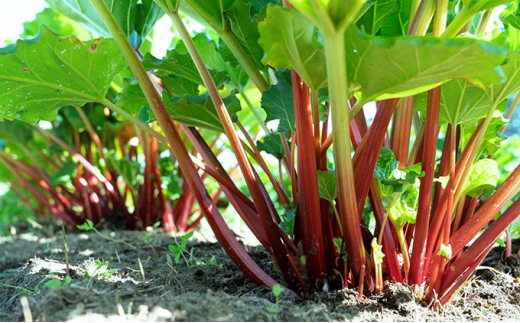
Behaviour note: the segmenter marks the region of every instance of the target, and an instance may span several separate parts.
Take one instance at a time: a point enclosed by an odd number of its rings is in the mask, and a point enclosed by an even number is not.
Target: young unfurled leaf
[[[442,188],[444,189],[446,188],[450,178],[449,174],[448,176],[442,176],[438,178],[434,178],[434,182],[436,182],[440,183]]]
[[[469,175],[466,181],[462,190],[462,194],[466,194],[472,197],[478,197],[482,194],[484,190],[491,190],[495,188],[499,179],[500,175],[498,169],[496,161],[489,159],[483,159],[474,163],[471,167]]]
[[[449,245],[441,244],[441,247],[438,253],[438,255],[442,256],[446,258],[448,259],[446,260],[450,260],[452,256],[452,250],[451,245]]]
[[[415,223],[417,214],[416,209],[408,205],[403,198],[399,197],[396,200],[391,209],[389,210],[388,215],[391,221],[396,228],[401,228],[407,223]]]
[[[337,190],[336,183],[335,174],[330,172],[324,171],[317,171],[318,181],[319,194],[320,198],[324,199],[332,203],[333,203],[337,197]]]
[[[274,133],[287,132],[295,132],[295,121],[293,97],[292,89],[290,77],[287,72],[283,74],[281,73],[277,73],[278,83],[262,94],[261,106],[266,112],[267,116],[265,121],[268,123],[268,127],[272,129]]]
[[[385,256],[383,252],[382,251],[382,245],[379,245],[376,238],[374,238],[371,243],[374,260],[375,263],[378,264],[382,264],[384,256]]]
[[[113,40],[109,39],[98,39],[89,44],[82,43],[73,37],[61,37],[54,34],[44,27],[39,38],[30,42],[18,40],[15,47],[0,49],[0,92],[5,93],[0,98],[0,120],[18,118],[25,121],[34,122],[40,119],[51,120],[55,118],[59,108],[69,105],[82,106],[89,102],[100,102],[104,99],[112,79],[126,64],[121,53]]]

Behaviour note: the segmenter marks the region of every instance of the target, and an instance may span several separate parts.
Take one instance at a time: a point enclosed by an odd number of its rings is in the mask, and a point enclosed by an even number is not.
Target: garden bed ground
[[[52,289],[43,286],[50,276],[65,278],[65,257],[62,237],[58,234],[46,236],[42,231],[35,231],[0,239],[0,321],[24,321],[20,298],[26,295],[35,321],[215,321],[276,321],[275,313],[268,309],[274,307],[275,301],[273,295],[257,287],[242,274],[228,258],[217,243],[203,240],[200,235],[195,235],[187,245],[189,265],[183,260],[171,270],[167,263],[168,245],[174,243],[174,239],[167,234],[154,233],[149,244],[142,240],[143,232],[115,231],[115,237],[135,245],[135,250],[122,244],[108,242],[93,233],[72,232],[67,234],[72,282],[64,287]],[[476,279],[472,280],[450,305],[440,312],[433,312],[417,299],[408,287],[401,285],[389,285],[381,295],[366,295],[362,303],[357,302],[357,291],[353,289],[328,293],[318,292],[303,299],[281,297],[277,320],[284,321],[491,321],[499,320],[520,320],[520,260],[515,257],[502,260],[502,250],[495,249],[483,265],[493,267],[479,270]],[[97,259],[109,262],[109,268],[118,270],[112,278],[88,279],[84,275],[87,265]],[[266,253],[259,247],[251,246],[248,251],[267,272],[273,271]],[[137,259],[142,261],[145,275],[144,283]]]

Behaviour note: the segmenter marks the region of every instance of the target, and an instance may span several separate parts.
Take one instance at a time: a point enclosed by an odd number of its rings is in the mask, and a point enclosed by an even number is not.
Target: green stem
[[[397,228],[396,226],[396,232],[400,247],[403,258],[403,262],[405,274],[405,278],[406,276],[407,278],[410,267],[410,262],[408,250],[406,243],[406,239],[403,231],[403,227]]]
[[[245,93],[242,89],[239,89],[239,93],[240,95],[245,101],[248,106],[252,112],[259,125],[264,131],[266,135],[270,134],[271,132],[268,128],[260,113],[254,106]]]
[[[436,4],[436,0],[423,0],[418,7],[417,12],[412,22],[409,27],[408,34],[409,36],[418,35],[424,36],[426,33],[429,25],[434,13]]]
[[[334,201],[331,201],[331,205],[332,205],[336,220],[338,224],[339,229],[342,236],[343,236],[343,229],[340,218],[337,208]]]
[[[219,35],[227,46],[237,59],[240,65],[245,71],[251,79],[256,86],[261,92],[269,90],[269,85],[264,77],[260,73],[258,69],[248,56],[239,41],[231,31],[226,30],[219,33]]]
[[[467,7],[463,7],[459,13],[458,13],[454,19],[448,26],[442,35],[442,36],[447,38],[451,38],[455,37],[464,26],[472,19],[475,14],[475,12],[471,10],[467,9]]]
[[[121,108],[105,98],[101,103],[109,108],[113,111],[122,116],[124,119],[129,121],[138,127],[157,139],[163,143],[168,144],[168,140],[162,135],[154,130],[144,123]]]
[[[355,191],[353,166],[351,156],[351,143],[349,123],[348,91],[347,69],[345,57],[345,38],[343,32],[325,32],[323,36],[329,87],[329,93],[331,108],[332,130],[334,146],[334,157],[335,161],[339,206],[344,232],[344,237],[348,249],[349,257],[355,276],[360,278],[361,270],[366,261],[365,251],[360,230],[360,221],[358,215],[357,201]]]

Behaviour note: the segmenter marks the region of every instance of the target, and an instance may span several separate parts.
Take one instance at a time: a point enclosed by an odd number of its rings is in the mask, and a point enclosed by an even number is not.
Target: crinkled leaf
[[[266,52],[263,62],[274,67],[283,67],[296,70],[309,87],[315,91],[326,85],[325,59],[323,49],[317,47],[314,40],[315,34],[315,28],[307,18],[294,9],[290,9],[270,6],[267,9],[266,19],[259,24],[260,37],[259,42]]]
[[[208,94],[208,93],[195,97],[179,98],[170,98],[165,91],[163,94],[163,101],[170,116],[174,120],[182,124],[195,127],[199,127],[212,130],[219,132],[223,132],[224,130],[216,110]],[[237,121],[237,115],[235,114],[241,110],[240,102],[233,94],[225,98],[224,97],[224,102],[233,122]]]
[[[472,197],[478,197],[482,194],[484,190],[491,190],[495,188],[500,177],[496,161],[489,159],[483,159],[474,163],[471,167],[469,175],[464,185],[462,190],[462,194],[466,194]]]
[[[280,136],[279,134],[269,134],[264,137],[256,143],[258,149],[274,156],[279,160],[283,158],[285,154]]]
[[[496,111],[484,135],[483,141],[479,148],[479,154],[482,156],[489,156],[495,153],[501,146],[506,137],[500,133],[500,128],[509,123],[504,119],[500,112]],[[462,132],[461,140],[464,145],[468,142],[472,134],[475,132],[479,122],[472,122],[461,125],[461,134]]]
[[[502,47],[486,42],[469,39],[444,39],[429,37],[405,37],[391,38],[371,37],[351,28],[346,32],[348,74],[353,83],[349,86],[354,88],[356,97],[363,102],[409,96],[432,89],[450,79],[459,78],[465,78],[477,85],[484,87],[502,81],[502,76],[497,72],[507,50]]]
[[[396,159],[394,155],[393,151],[386,147],[382,147],[376,165],[373,177],[379,180],[391,179],[394,172],[398,167],[399,163]]]
[[[276,74],[279,82],[275,85],[271,86],[269,90],[262,93],[261,106],[266,112],[267,116],[265,121],[272,130],[276,133],[287,131],[288,132],[295,132],[295,119],[293,98],[292,87],[288,71],[284,74],[280,72]]]
[[[89,102],[99,102],[103,100],[109,88],[111,80],[126,64],[123,57],[114,41],[110,39],[99,39],[88,45],[83,43],[72,37],[59,37],[44,27],[40,39],[29,42],[19,40],[14,48],[5,48],[0,51],[0,92],[5,94],[0,97],[0,120],[17,118],[30,122],[34,122],[40,119],[51,120],[55,117],[59,108],[66,105],[82,106]]]
[[[335,174],[330,172],[324,171],[317,171],[318,182],[319,196],[321,198],[333,203],[337,197],[337,190],[336,183]]]

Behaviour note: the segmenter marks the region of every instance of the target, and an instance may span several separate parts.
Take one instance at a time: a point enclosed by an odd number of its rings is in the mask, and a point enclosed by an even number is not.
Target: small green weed
[[[112,278],[112,275],[117,273],[117,270],[109,269],[108,268],[108,261],[103,262],[102,264],[100,260],[96,260],[96,261],[89,264],[86,269],[84,277],[89,278],[97,278],[99,277]]]
[[[66,276],[65,280],[62,284],[62,282],[60,279],[56,278],[54,278],[50,280],[43,285],[45,288],[54,289],[58,289],[66,286],[70,284],[71,282],[71,278],[70,276]]]
[[[278,321],[279,305],[279,297],[284,290],[282,286],[278,284],[277,284],[273,286],[272,291],[276,301],[275,302],[275,307],[267,307],[266,310],[271,313],[274,313],[275,315],[275,320]]]
[[[168,247],[171,252],[174,253],[174,258],[175,264],[178,264],[180,260],[181,255],[182,256],[188,265],[189,267],[190,263],[186,258],[184,254],[186,247],[187,241],[193,236],[194,232],[193,230],[192,232],[190,232],[185,235],[181,236],[181,241],[180,245],[176,238],[175,237],[175,241],[177,245],[169,245]],[[171,263],[171,258],[170,261]]]

